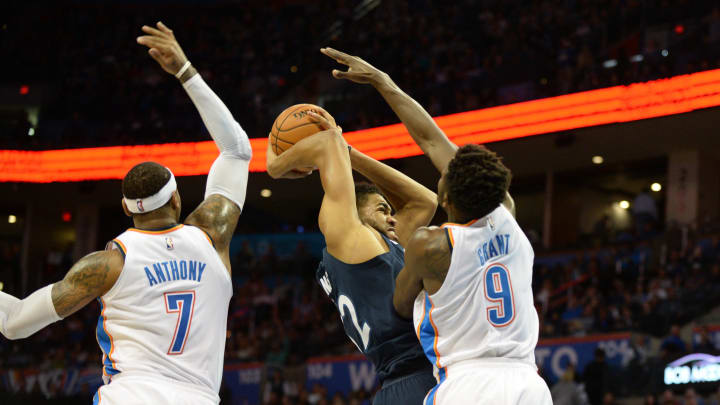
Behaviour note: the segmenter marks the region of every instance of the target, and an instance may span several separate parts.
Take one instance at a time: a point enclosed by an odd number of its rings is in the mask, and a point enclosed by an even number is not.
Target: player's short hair
[[[375,184],[364,182],[357,182],[355,186],[356,206],[358,209],[366,203],[368,198],[372,194],[377,194],[383,197],[387,201],[386,197],[383,193]]]
[[[468,144],[458,149],[454,157],[449,163],[445,180],[449,201],[461,212],[471,218],[465,219],[476,219],[484,217],[500,205],[504,200],[511,181],[511,172],[502,162],[501,158],[495,153],[481,146],[473,144]]]
[[[159,192],[162,187],[166,185],[169,180],[171,175],[169,170],[160,164],[153,162],[143,162],[133,167],[125,176],[122,182],[122,193],[124,197],[131,199],[145,198],[153,195]]]

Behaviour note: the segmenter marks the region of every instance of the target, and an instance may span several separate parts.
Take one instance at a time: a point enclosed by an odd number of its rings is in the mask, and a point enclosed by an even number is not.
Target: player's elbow
[[[27,337],[27,335],[22,334],[15,328],[6,324],[2,327],[0,331],[3,336],[9,340],[17,340],[22,339]]]

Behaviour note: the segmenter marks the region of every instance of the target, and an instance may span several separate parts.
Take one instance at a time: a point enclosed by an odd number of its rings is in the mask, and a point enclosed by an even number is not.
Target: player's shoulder
[[[424,256],[447,252],[449,251],[449,246],[447,242],[447,232],[444,228],[436,226],[431,226],[427,227],[419,227],[411,236],[406,247],[406,251],[416,255]]]

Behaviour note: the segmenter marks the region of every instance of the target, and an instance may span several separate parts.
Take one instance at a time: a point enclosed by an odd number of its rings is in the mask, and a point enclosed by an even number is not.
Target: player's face
[[[362,222],[372,227],[392,240],[398,241],[398,237],[395,229],[397,222],[392,215],[392,210],[390,205],[380,194],[370,194],[367,198],[364,205],[359,210],[359,215]]]

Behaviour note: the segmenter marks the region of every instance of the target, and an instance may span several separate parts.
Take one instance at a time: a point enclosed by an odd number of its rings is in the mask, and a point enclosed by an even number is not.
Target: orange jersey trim
[[[185,225],[181,224],[180,224],[168,229],[155,231],[149,230],[145,230],[134,228],[129,228],[128,230],[130,231],[148,234],[165,234],[171,232],[172,232],[183,227]]]
[[[441,227],[454,226],[466,227],[471,225],[479,220],[480,219],[474,219],[464,224],[453,223],[451,222],[447,222],[441,225]]]
[[[125,245],[118,239],[113,239],[113,243],[114,241],[120,248],[125,256],[127,255],[127,249]]]

